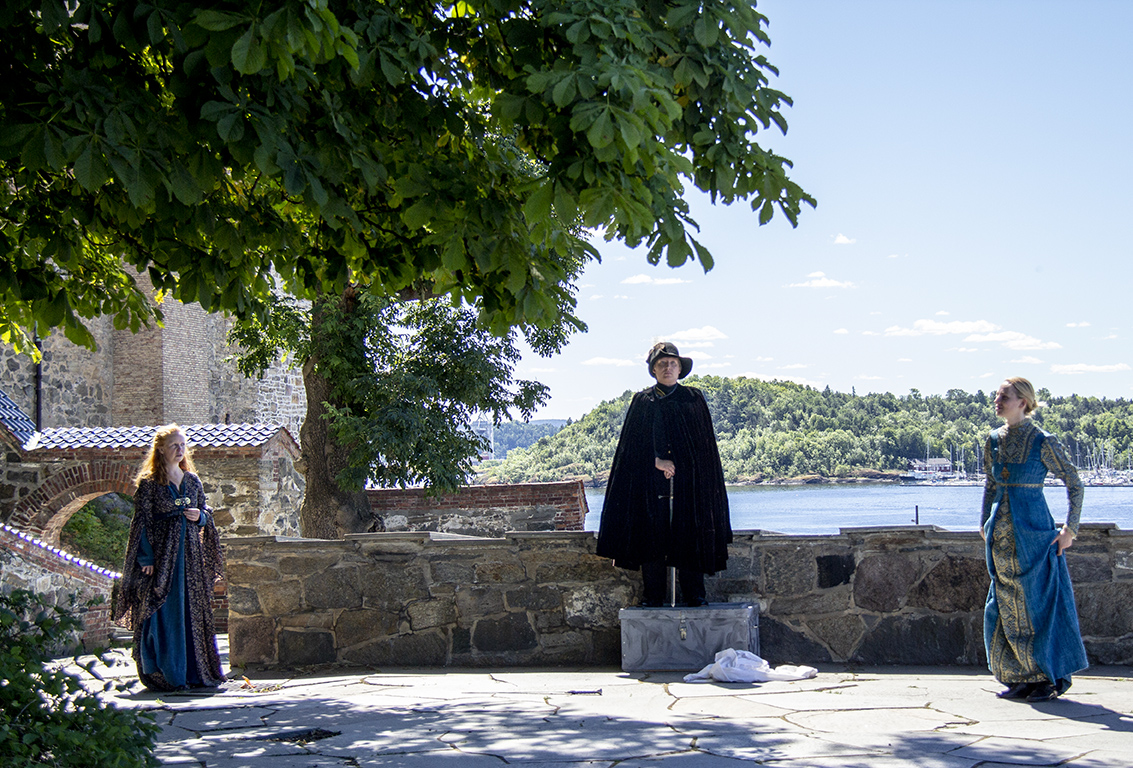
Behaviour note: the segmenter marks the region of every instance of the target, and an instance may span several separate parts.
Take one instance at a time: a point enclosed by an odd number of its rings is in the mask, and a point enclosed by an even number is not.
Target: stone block
[[[505,604],[509,610],[525,610],[540,611],[561,610],[563,606],[563,591],[556,586],[526,586],[504,592]]]
[[[248,587],[230,585],[227,590],[229,610],[244,616],[254,616],[263,613],[256,591]]]
[[[383,610],[363,609],[344,611],[338,616],[334,628],[338,646],[344,648],[358,646],[397,634],[399,616]]]
[[[863,609],[880,612],[890,612],[898,610],[904,602],[906,597],[918,574],[918,569],[915,561],[907,555],[892,553],[885,553],[867,557],[858,564],[854,581],[854,599],[856,604]]]
[[[238,562],[234,562],[230,559],[225,566],[225,578],[229,584],[253,585],[267,582],[276,581],[280,578],[280,572],[274,567]]]
[[[804,595],[787,597],[776,597],[771,600],[770,613],[779,616],[795,616],[815,614],[827,614],[848,611],[853,607],[852,592],[848,584],[836,588]]]
[[[537,611],[531,613],[534,625],[539,633],[541,633],[551,630],[558,630],[567,626],[564,612],[561,610]]]
[[[230,663],[232,667],[241,667],[251,664],[268,665],[276,662],[275,627],[274,620],[265,617],[243,618],[232,616],[229,619]]]
[[[604,629],[598,629],[589,633],[591,638],[592,651],[589,662],[599,665],[621,665],[621,641],[620,630]]]
[[[367,568],[367,577],[377,569],[381,576],[375,581],[364,586],[368,602],[371,598],[377,600],[402,604],[430,597],[432,581],[424,564],[416,561],[410,564],[386,566],[376,569]]]
[[[817,580],[817,569],[815,559],[809,547],[792,546],[788,548],[781,547],[765,550],[763,558],[763,566],[765,593],[769,595],[794,595],[807,593],[815,588]]]
[[[845,661],[851,658],[865,632],[866,627],[860,616],[849,614],[807,620],[807,625],[813,635],[830,649],[834,661]]]
[[[527,580],[527,574],[522,564],[517,561],[512,562],[493,561],[476,564],[474,569],[475,581],[479,583],[517,583]]]
[[[260,605],[264,613],[270,616],[281,616],[300,612],[303,608],[301,583],[297,580],[290,579],[285,581],[259,584],[256,588]]]
[[[346,549],[339,552],[282,556],[279,560],[279,570],[281,574],[305,576],[330,568],[340,561]]]
[[[447,557],[438,559],[431,559],[430,564],[433,583],[444,583],[467,584],[475,581],[475,567],[473,562],[466,558],[456,559]]]
[[[455,623],[456,619],[456,609],[452,599],[433,599],[429,600],[411,603],[406,608],[412,630],[418,632],[423,630]]]
[[[1108,552],[1100,554],[1085,554],[1074,551],[1078,548],[1075,546],[1066,551],[1067,564],[1073,584],[1100,583],[1107,583],[1113,580],[1113,570]]]
[[[855,569],[855,558],[852,552],[844,554],[833,554],[819,555],[816,560],[818,587],[823,589],[850,583]]]
[[[474,649],[482,653],[495,653],[531,650],[537,646],[537,636],[525,613],[513,613],[497,619],[481,619],[476,622],[472,632],[472,644]]]
[[[469,587],[457,589],[455,596],[458,613],[465,622],[470,622],[479,617],[489,615],[501,613],[505,611],[503,596],[499,589],[487,587]]]
[[[359,608],[362,604],[362,594],[358,569],[353,567],[336,568],[338,567],[315,573],[303,580],[304,603],[311,608]]]
[[[543,652],[549,662],[558,663],[585,663],[590,655],[591,651],[588,639],[584,633],[576,632],[547,633],[540,638]]]
[[[471,652],[471,630],[466,627],[457,627],[452,630],[452,652],[454,656],[460,654],[467,654]]]
[[[982,628],[982,617],[958,615],[948,616],[924,615],[906,615],[885,617],[867,632],[853,658],[856,662],[879,665],[892,664],[933,665],[939,666],[976,664],[979,660],[974,657],[969,637],[975,634],[974,625],[979,622]]]
[[[576,552],[570,552],[564,557],[560,555],[544,561],[534,560],[535,581],[542,583],[565,582],[599,582],[611,578],[613,567],[608,559],[590,555],[580,555]],[[527,571],[531,571],[530,564]]]
[[[436,631],[401,635],[393,637],[390,642],[390,646],[392,654],[392,662],[400,666],[444,666],[447,662],[447,638],[443,633]]]
[[[911,592],[908,599],[909,606],[926,608],[943,613],[981,611],[986,601],[990,579],[983,559],[953,557],[949,556],[938,562]]]
[[[299,667],[334,663],[336,659],[334,637],[331,632],[318,630],[310,631],[302,631],[291,629],[283,629],[279,636],[279,661],[281,665],[289,667]]]
[[[1074,585],[1074,591],[1082,635],[1097,638],[1119,638],[1133,633],[1133,582],[1123,581],[1104,584]]]
[[[1114,640],[1099,641],[1088,639],[1084,641],[1087,653],[1087,657],[1091,664],[1100,665],[1122,665],[1126,666],[1133,665],[1133,635]]]
[[[805,664],[809,665],[832,662],[831,654],[825,647],[806,636],[803,632],[766,615],[761,615],[759,633],[760,643],[760,656],[768,660],[773,667],[782,664]]]
[[[618,612],[622,608],[632,604],[633,590],[627,586],[610,587],[602,584],[594,584],[571,589],[563,593],[563,605],[566,622],[571,627],[620,627]]]

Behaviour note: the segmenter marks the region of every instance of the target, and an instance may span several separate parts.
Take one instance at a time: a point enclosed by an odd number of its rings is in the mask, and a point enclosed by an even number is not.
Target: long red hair
[[[134,480],[135,486],[145,479],[153,479],[160,485],[166,485],[169,481],[166,471],[166,465],[161,453],[170,437],[177,432],[185,436],[184,430],[174,423],[170,423],[157,428],[141,467]],[[185,472],[195,472],[195,467],[192,460],[188,444],[186,441],[186,451],[179,464],[180,468]]]

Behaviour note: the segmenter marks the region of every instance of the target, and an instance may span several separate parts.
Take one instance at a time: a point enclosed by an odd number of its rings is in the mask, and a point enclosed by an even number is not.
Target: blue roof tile
[[[10,399],[6,393],[0,390],[0,423],[18,440],[21,445],[25,445],[35,433],[35,422],[23,412],[15,402]]]

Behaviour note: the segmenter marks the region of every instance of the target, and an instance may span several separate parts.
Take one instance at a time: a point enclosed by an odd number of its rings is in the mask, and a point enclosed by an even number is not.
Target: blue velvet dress
[[[213,586],[222,573],[223,563],[218,534],[205,502],[202,483],[194,473],[186,473],[179,488],[170,484],[163,487],[150,478],[141,480],[135,494],[135,507],[122,582],[115,604],[115,618],[134,631],[134,656],[141,682],[148,688],[161,691],[190,687],[219,685],[224,679],[219,663],[211,604]],[[202,510],[198,522],[188,522],[182,511],[190,506]],[[146,575],[141,568],[153,565],[153,573]]]
[[[1083,486],[1057,439],[1041,430],[1028,419],[1013,427],[1004,426],[991,433],[985,448],[986,479],[982,520],[986,541],[985,549],[991,582],[984,615],[984,636],[989,668],[1003,684],[1052,682],[1061,693],[1069,687],[1072,674],[1088,666],[1065,554],[1059,556],[1054,540],[1059,533],[1042,492],[1048,471],[1063,480],[1068,491],[1069,507],[1066,525],[1076,536],[1082,508]]]

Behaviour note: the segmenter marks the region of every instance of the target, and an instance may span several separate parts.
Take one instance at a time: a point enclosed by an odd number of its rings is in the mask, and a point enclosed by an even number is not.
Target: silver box
[[[698,671],[713,661],[716,653],[729,648],[759,653],[758,625],[758,606],[747,603],[717,603],[702,607],[633,607],[620,609],[622,664],[623,671]]]

